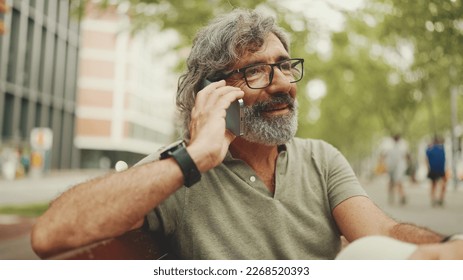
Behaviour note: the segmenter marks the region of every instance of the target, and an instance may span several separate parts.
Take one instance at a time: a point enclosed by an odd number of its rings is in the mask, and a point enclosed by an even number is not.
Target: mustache
[[[252,105],[252,109],[255,113],[260,114],[260,112],[271,110],[274,106],[284,104],[286,104],[290,110],[294,110],[296,101],[291,96],[286,93],[276,93],[278,94],[271,95],[271,97],[267,100],[261,101],[256,103]]]

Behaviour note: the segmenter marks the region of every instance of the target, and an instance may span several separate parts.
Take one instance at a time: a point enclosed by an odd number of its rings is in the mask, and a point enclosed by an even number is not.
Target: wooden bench
[[[169,259],[173,259],[173,255],[168,253],[167,240],[159,233],[149,231],[144,228],[128,232],[121,236],[102,241],[79,248],[74,249],[54,256],[47,259],[60,260],[148,260]]]
[[[168,244],[166,238],[160,233],[150,231],[144,227],[128,232],[121,236],[102,241],[79,248],[74,249],[49,258],[47,259],[56,260],[144,260],[179,259],[168,250]],[[342,247],[344,248],[348,245],[348,241],[343,236],[341,237]]]

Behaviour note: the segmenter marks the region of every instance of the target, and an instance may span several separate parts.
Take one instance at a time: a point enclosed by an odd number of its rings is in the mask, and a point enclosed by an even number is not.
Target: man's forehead
[[[271,32],[266,38],[263,45],[256,51],[253,52],[249,51],[245,53],[235,66],[235,68],[240,68],[249,65],[259,63],[273,63],[280,60],[285,59],[290,57],[284,46],[278,37]]]

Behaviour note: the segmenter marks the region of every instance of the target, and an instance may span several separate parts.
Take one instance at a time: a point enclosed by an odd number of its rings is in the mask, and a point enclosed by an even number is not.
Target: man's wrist
[[[172,157],[176,162],[180,168],[182,172],[184,179],[184,184],[186,187],[190,187],[200,181],[201,177],[201,173],[198,169],[194,161],[191,157],[186,148],[186,143],[182,140],[173,143],[165,148],[160,154],[160,160]]]
[[[216,166],[212,161],[212,156],[211,158],[210,153],[205,152],[206,149],[203,147],[195,145],[187,145],[186,149],[191,157],[195,163],[199,171],[202,173],[206,172]]]
[[[190,187],[200,181],[201,177],[201,174],[197,167],[195,163],[187,151],[185,146],[181,146],[181,147],[171,152],[171,156],[175,159],[179,166],[183,174],[184,178],[184,184],[186,187]]]

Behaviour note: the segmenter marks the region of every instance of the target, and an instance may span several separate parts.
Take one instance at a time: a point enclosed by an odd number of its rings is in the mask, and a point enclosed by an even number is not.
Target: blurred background
[[[217,14],[228,11],[235,7],[258,8],[276,16],[278,20],[292,35],[292,56],[306,59],[304,80],[299,84],[299,99],[301,106],[299,136],[324,139],[343,151],[360,176],[372,171],[385,137],[399,133],[408,143],[414,160],[422,160],[420,153],[436,133],[445,137],[450,158],[454,157],[456,164],[460,162],[461,138],[460,109],[462,87],[461,82],[463,55],[460,49],[463,38],[463,9],[461,0],[429,1],[360,0],[216,1],[108,0],[104,1],[16,0],[1,0],[0,73],[0,143],[3,177],[12,177],[8,158],[19,157],[20,166],[16,166],[15,177],[36,169],[111,168],[118,159],[132,164],[144,155],[177,138],[174,102],[177,79],[182,71],[195,32]]]
[[[300,105],[298,136],[323,139],[337,147],[347,158],[364,184],[382,185],[378,193],[387,192],[382,157],[392,144],[390,136],[400,134],[408,151],[410,185],[420,184],[427,190],[425,151],[434,135],[444,138],[450,187],[456,191],[463,175],[461,148],[463,130],[461,123],[463,55],[463,0],[353,0],[349,1],[335,0],[227,0],[182,1],[177,0],[0,0],[0,191],[4,200],[0,202],[0,213],[16,213],[14,206],[28,202],[27,215],[36,215],[46,208],[46,204],[29,205],[34,202],[48,201],[61,190],[48,193],[44,188],[56,184],[67,187],[76,181],[110,171],[118,160],[123,160],[132,165],[144,156],[179,137],[175,108],[175,98],[178,76],[185,70],[184,63],[196,31],[216,15],[237,8],[257,8],[275,16],[292,37],[291,55],[305,59],[304,79],[298,84],[298,98]],[[29,192],[32,185],[40,192],[27,201],[16,199]],[[43,183],[43,189],[39,187],[42,179],[58,177],[57,181]],[[14,191],[2,193],[2,187]],[[463,202],[458,200],[458,212]]]

